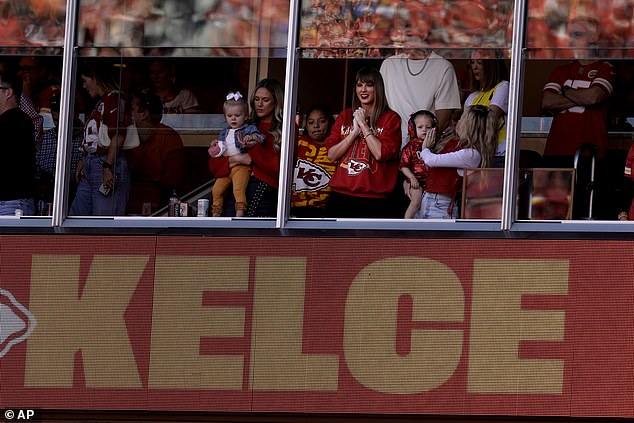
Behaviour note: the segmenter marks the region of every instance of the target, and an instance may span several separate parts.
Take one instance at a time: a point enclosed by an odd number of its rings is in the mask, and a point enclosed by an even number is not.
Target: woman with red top
[[[251,114],[250,119],[265,136],[264,143],[254,141],[245,147],[250,149],[247,153],[235,155],[229,157],[211,158],[209,164],[212,174],[217,177],[228,176],[230,168],[237,165],[251,165],[253,174],[249,180],[246,193],[247,199],[247,217],[272,217],[276,216],[278,189],[280,158],[283,103],[284,93],[281,84],[274,79],[266,78],[258,83],[250,99]],[[236,215],[226,209],[224,215]],[[225,201],[225,205],[230,205],[231,201]]]
[[[355,88],[351,108],[343,110],[338,116],[326,141],[329,159],[337,163],[337,168],[329,183],[332,190],[328,206],[329,214],[334,217],[354,217],[377,218],[389,217],[393,214],[388,198],[394,189],[397,181],[398,169],[398,159],[401,142],[400,116],[388,107],[383,80],[377,69],[366,67],[358,71],[355,78]]]
[[[421,156],[428,171],[425,188],[420,209],[416,217],[426,219],[455,219],[460,215],[456,201],[457,194],[461,189],[461,182],[464,168],[485,168],[491,166],[497,146],[498,133],[499,127],[497,114],[487,107],[480,105],[467,107],[456,126],[455,135],[452,130],[450,135],[446,135],[436,142],[435,127],[426,133]]]

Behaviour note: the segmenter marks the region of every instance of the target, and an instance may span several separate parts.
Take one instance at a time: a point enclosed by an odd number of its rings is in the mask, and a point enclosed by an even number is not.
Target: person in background
[[[59,90],[60,83],[59,78],[55,76],[51,73],[46,65],[45,59],[39,56],[32,55],[28,56],[23,56],[19,59],[18,66],[18,73],[21,77],[23,82],[23,94],[31,99],[34,105],[35,109],[39,112],[47,111],[50,107],[49,100],[54,93]],[[58,65],[61,70],[61,62]]]
[[[0,72],[0,134],[2,134],[3,153],[1,157],[0,180],[0,215],[12,216],[20,213],[24,215],[35,215],[35,209],[34,200],[36,188],[35,142],[32,121],[18,106],[20,97],[22,93],[22,81],[17,75],[7,72]]]
[[[150,215],[163,206],[167,204],[171,193],[175,190],[182,193],[184,182],[185,159],[183,142],[179,134],[172,128],[161,123],[163,112],[163,106],[159,97],[148,89],[132,92],[130,104],[132,120],[138,133],[140,143],[138,147],[126,151],[126,157],[130,173],[131,187],[127,210],[127,214],[144,215]]]
[[[280,154],[282,138],[282,125],[284,92],[281,84],[276,79],[266,78],[259,81],[250,97],[250,121],[256,125],[261,133],[265,135],[265,139],[263,143],[252,140],[251,145],[245,145],[246,148],[250,148],[248,152],[232,156],[209,160],[210,172],[218,177],[228,176],[231,168],[237,165],[251,165],[253,173],[247,186],[247,200],[248,206],[246,216],[251,217],[275,217],[277,210],[277,204],[280,164]],[[231,202],[226,199],[223,215],[235,216],[235,210],[231,210]]]
[[[402,148],[408,141],[407,123],[411,114],[419,110],[429,110],[437,116],[438,122],[437,133],[441,134],[446,128],[450,127],[452,114],[456,110],[461,109],[459,88],[454,67],[450,62],[431,50],[423,49],[410,49],[405,53],[401,53],[388,57],[382,62],[380,71],[385,82],[385,91],[389,106],[401,116]]]
[[[291,215],[295,217],[310,218],[317,218],[326,216],[326,209],[330,193],[328,183],[336,168],[336,164],[329,160],[326,146],[324,141],[330,134],[330,130],[334,121],[333,114],[325,105],[314,105],[307,112],[304,134],[299,137],[296,148],[296,156],[293,179],[291,202]]]
[[[424,161],[428,171],[425,190],[419,211],[416,217],[426,219],[456,219],[459,215],[459,208],[457,202],[457,195],[461,188],[461,179],[466,168],[490,167],[493,160],[497,144],[498,134],[498,119],[495,112],[482,105],[474,105],[465,110],[456,126],[456,136],[436,140],[435,128],[428,131],[425,137],[421,157]]]
[[[509,88],[508,73],[504,61],[500,59],[495,59],[485,58],[481,51],[475,51],[469,62],[471,71],[472,81],[472,86],[477,88],[467,98],[464,104],[464,110],[473,105],[481,105],[486,106],[498,116],[499,122],[498,145],[492,166],[497,168],[504,167],[505,154],[506,150],[506,117],[508,109]]]
[[[247,152],[246,146],[252,145],[251,138],[260,143],[264,142],[264,136],[255,125],[246,122],[248,114],[248,105],[239,92],[232,92],[227,95],[223,107],[227,127],[223,128],[218,138],[212,141],[208,151],[212,159],[222,157],[229,157]],[[222,215],[225,194],[232,185],[237,217],[244,217],[247,207],[246,190],[250,176],[251,170],[250,166],[240,164],[232,167],[229,176],[216,177],[212,190],[212,217],[218,217]]]
[[[414,218],[420,207],[424,189],[427,172],[425,164],[420,155],[426,134],[438,124],[437,120],[434,114],[426,110],[420,110],[411,115],[409,119],[408,129],[408,133],[410,140],[402,150],[399,167],[405,178],[403,184],[403,188],[406,196],[410,199],[410,203],[405,213],[405,218],[410,219]]]
[[[600,204],[603,187],[603,161],[608,140],[606,121],[608,102],[613,93],[613,85],[615,78],[613,67],[609,62],[596,59],[597,55],[596,49],[599,36],[599,22],[592,16],[577,16],[570,20],[568,28],[571,46],[576,60],[558,67],[553,71],[543,89],[541,105],[543,110],[552,114],[553,119],[545,147],[543,167],[560,168],[572,168],[574,155],[583,146],[590,146],[596,158],[597,180],[595,201]],[[578,218],[589,212],[589,193],[580,188],[587,185],[588,173],[584,168],[589,167],[588,158],[582,156],[581,165],[577,170],[577,188],[574,195],[573,218]]]
[[[32,100],[22,91],[18,100],[18,106],[22,111],[28,115],[32,122],[34,130],[35,143],[36,153],[41,147],[44,130],[43,127],[44,118],[39,112]],[[14,64],[7,61],[0,61],[0,73],[14,73]]]
[[[398,172],[398,157],[401,142],[400,119],[399,115],[388,107],[383,80],[380,72],[374,68],[366,67],[359,70],[356,74],[351,108],[343,110],[336,119],[330,135],[325,142],[328,149],[328,158],[338,165],[329,183],[332,190],[328,207],[329,215],[333,217],[356,217],[379,218],[391,217],[392,212],[389,197],[396,185]]]
[[[40,193],[41,198],[46,202],[52,202],[53,198],[54,179],[56,170],[56,162],[59,127],[59,118],[60,102],[59,91],[55,91],[47,101],[50,110],[53,123],[53,127],[49,128],[44,131],[43,140],[41,148],[36,155],[37,170]],[[70,175],[75,175],[77,163],[81,160],[81,145],[83,138],[81,128],[83,124],[76,118],[73,128],[73,133],[71,142],[68,148],[71,150],[70,171]],[[77,186],[71,182],[71,197],[73,197]]]
[[[80,71],[83,87],[96,102],[95,106],[86,119],[81,149],[84,155],[77,165],[75,176],[78,186],[77,192],[69,210],[69,215],[82,216],[116,216],[125,214],[130,188],[130,182],[127,161],[121,148],[125,139],[127,123],[125,108],[125,101],[110,67],[105,63],[100,66],[85,64]],[[100,130],[105,123],[107,127],[107,136],[110,140],[108,148],[100,145]]]
[[[624,170],[624,177],[621,184],[619,203],[619,212],[616,218],[620,221],[634,220],[634,175],[632,171],[634,167],[634,144],[630,146],[626,159]]]
[[[199,113],[199,103],[194,93],[187,89],[179,86],[176,79],[176,68],[174,64],[161,60],[156,60],[151,63],[149,69],[150,78],[154,91],[161,99],[163,106],[163,112],[167,114],[174,114],[195,113]]]

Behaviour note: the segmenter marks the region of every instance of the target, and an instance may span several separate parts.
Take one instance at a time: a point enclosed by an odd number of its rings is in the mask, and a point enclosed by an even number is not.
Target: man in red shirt
[[[575,60],[571,63],[560,66],[553,71],[544,87],[541,105],[542,109],[553,114],[553,120],[544,152],[544,166],[549,167],[572,168],[575,152],[584,145],[590,145],[597,159],[597,179],[601,173],[601,162],[607,146],[607,130],[606,125],[607,103],[612,94],[615,76],[611,63],[594,59],[599,35],[599,23],[592,17],[584,16],[573,18],[569,24],[569,33],[572,50]],[[575,192],[574,217],[589,217],[589,199],[584,189],[585,182]],[[589,173],[584,160],[578,170],[580,179]]]
[[[131,180],[131,190],[127,210],[127,214],[140,214],[149,215],[168,203],[169,195],[175,190],[181,195],[184,182],[184,168],[185,164],[183,143],[177,132],[172,128],[161,123],[163,108],[162,102],[158,96],[147,90],[132,94],[131,109],[132,118],[138,131],[140,143],[139,147],[127,151],[127,157]]]

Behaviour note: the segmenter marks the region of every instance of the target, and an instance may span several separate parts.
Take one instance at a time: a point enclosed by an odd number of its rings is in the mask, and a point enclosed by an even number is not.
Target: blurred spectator
[[[75,177],[78,184],[78,189],[69,211],[69,215],[82,216],[115,216],[125,214],[130,187],[129,173],[126,159],[121,150],[124,140],[127,125],[124,100],[111,66],[102,62],[100,67],[96,64],[85,64],[80,73],[84,88],[91,97],[97,101],[93,109],[86,118],[82,144],[83,158],[78,162]],[[104,146],[104,138],[107,139],[108,146]]]
[[[34,201],[36,180],[34,133],[32,123],[28,116],[18,108],[22,87],[22,82],[17,75],[7,72],[0,72],[0,132],[5,140],[3,144],[3,152],[0,161],[0,215],[14,215],[19,208],[23,215],[35,215]]]
[[[18,73],[21,77],[23,82],[23,94],[31,99],[37,111],[40,112],[49,108],[49,100],[54,92],[59,90],[60,85],[60,81],[55,79],[39,57],[37,56],[22,56],[18,63]]]
[[[189,90],[178,86],[176,78],[176,69],[175,65],[165,61],[155,60],[150,65],[150,80],[155,92],[163,103],[163,113],[176,113],[180,114],[187,113],[199,113],[199,102],[195,95]]]
[[[59,114],[60,102],[59,93],[54,93],[48,101],[54,126],[44,131],[42,145],[36,156],[37,169],[40,188],[40,195],[48,202],[52,201],[53,195],[53,187],[56,168],[56,154],[57,156]],[[77,164],[81,158],[81,153],[82,133],[81,129],[82,125],[81,121],[76,120],[73,126],[73,133],[71,142],[68,147],[71,151],[70,174],[75,175]],[[71,183],[71,198],[75,190]]]
[[[19,108],[28,115],[32,122],[33,128],[34,128],[35,144],[36,151],[39,151],[42,143],[43,133],[43,117],[42,117],[30,98],[23,93],[21,87],[18,103]],[[7,73],[5,72],[13,73],[13,67],[6,61],[0,61],[0,73]]]
[[[606,121],[608,102],[613,93],[613,85],[615,78],[613,67],[610,63],[597,59],[597,43],[599,35],[599,23],[592,16],[578,16],[570,21],[568,31],[575,60],[571,63],[560,66],[553,71],[543,89],[541,106],[543,110],[552,113],[554,117],[548,136],[544,154],[544,167],[573,168],[573,159],[577,150],[584,145],[592,146],[597,159],[596,172],[600,179],[603,172],[602,163],[608,140]],[[589,208],[589,193],[581,189],[575,189],[575,204],[572,208],[576,218],[584,216]],[[581,172],[578,168],[577,179],[579,187],[587,185],[582,176],[589,177],[589,171]],[[601,192],[600,187],[595,196],[598,203]],[[583,167],[589,169],[589,163]]]
[[[131,179],[131,190],[127,210],[127,214],[149,215],[168,203],[169,197],[173,190],[182,193],[185,163],[183,143],[179,135],[170,127],[160,123],[163,113],[163,106],[158,96],[147,89],[133,93],[131,99],[131,116],[139,135],[140,147],[126,151]]]

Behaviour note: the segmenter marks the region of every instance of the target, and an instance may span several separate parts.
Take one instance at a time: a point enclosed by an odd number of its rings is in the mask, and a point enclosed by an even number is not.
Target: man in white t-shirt
[[[405,54],[401,53],[387,58],[382,63],[380,71],[384,81],[387,99],[390,107],[400,115],[402,132],[402,147],[408,142],[407,125],[411,114],[422,109],[428,110],[436,114],[439,123],[437,133],[440,134],[449,125],[453,111],[461,109],[460,95],[454,67],[448,60],[429,50],[412,50]]]

